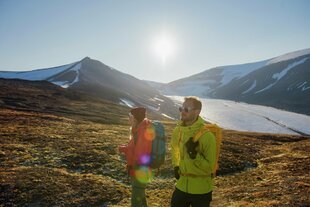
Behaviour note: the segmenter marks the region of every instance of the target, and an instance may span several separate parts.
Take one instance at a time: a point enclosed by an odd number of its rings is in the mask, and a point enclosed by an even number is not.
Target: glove
[[[175,166],[177,167],[174,167],[174,175],[177,180],[180,178],[179,171],[179,166]]]
[[[197,151],[196,148],[199,144],[199,142],[193,142],[193,137],[192,137],[186,142],[185,146],[186,144],[186,148],[190,158],[193,159],[195,159],[197,155]]]

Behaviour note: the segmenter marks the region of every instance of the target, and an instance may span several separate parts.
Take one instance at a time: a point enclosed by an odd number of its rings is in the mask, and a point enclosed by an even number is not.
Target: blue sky
[[[216,0],[212,1],[204,0],[156,0],[152,1],[139,0],[12,0],[0,0],[0,70],[16,71],[38,69],[62,65],[74,62],[88,56],[125,73],[131,74],[137,78],[162,82],[168,82],[201,72],[212,67],[253,62],[267,59],[293,51],[310,48],[310,1],[306,0]]]

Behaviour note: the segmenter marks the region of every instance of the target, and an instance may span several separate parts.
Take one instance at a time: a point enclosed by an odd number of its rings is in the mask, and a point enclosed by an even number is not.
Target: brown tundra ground
[[[70,116],[36,111],[15,110],[14,108],[0,108],[0,206],[107,206],[120,207],[130,206],[130,189],[129,182],[125,169],[125,164],[118,153],[117,147],[128,141],[128,126],[126,122],[126,117],[117,117],[117,120],[109,120],[101,123],[96,120],[89,120],[81,115]],[[309,137],[301,136],[281,135],[228,131],[224,131],[220,160],[220,169],[216,178],[212,206],[310,206],[310,183],[309,168],[310,164],[309,153],[310,142]],[[175,182],[172,170],[169,144],[167,145],[168,152],[166,162],[147,189],[148,202],[150,207],[164,207],[169,205]],[[176,123],[171,121],[163,121],[165,126],[169,143],[171,132]],[[101,116],[110,116],[114,114],[105,114]]]

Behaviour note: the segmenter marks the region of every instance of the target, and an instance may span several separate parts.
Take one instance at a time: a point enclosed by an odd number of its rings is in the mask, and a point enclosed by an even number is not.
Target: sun
[[[163,31],[160,35],[155,38],[154,37],[152,48],[155,53],[160,59],[163,64],[166,64],[167,59],[174,55],[176,49],[175,45],[175,41],[173,37],[169,34],[164,32]]]

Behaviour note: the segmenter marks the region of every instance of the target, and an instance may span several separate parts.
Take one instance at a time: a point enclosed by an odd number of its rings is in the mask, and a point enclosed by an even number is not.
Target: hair
[[[137,108],[132,108],[130,111],[130,112],[134,117],[138,123],[142,122],[146,116],[146,108],[144,107],[135,107]]]
[[[198,97],[190,96],[191,97],[186,97],[185,96],[184,101],[192,101],[193,104],[195,109],[201,110],[202,106],[202,104]]]

